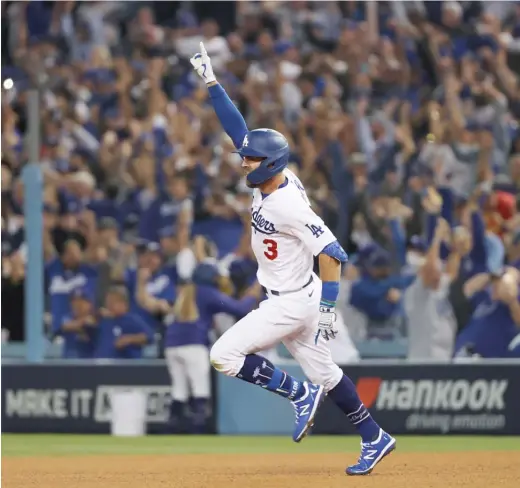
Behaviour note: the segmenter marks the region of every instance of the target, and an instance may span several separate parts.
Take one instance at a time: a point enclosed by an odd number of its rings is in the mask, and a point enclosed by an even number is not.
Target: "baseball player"
[[[191,58],[192,66],[206,83],[214,109],[226,133],[230,136],[242,159],[242,165],[249,187],[254,188],[252,207],[252,247],[259,266],[257,276],[267,295],[267,300],[223,334],[210,350],[210,360],[215,369],[223,373],[260,386],[290,400],[293,404],[296,416],[293,441],[300,442],[312,426],[318,408],[326,394],[337,404],[361,435],[361,455],[357,463],[346,469],[348,475],[362,475],[370,473],[379,461],[395,448],[396,440],[380,428],[361,401],[352,382],[332,360],[327,341],[335,337],[335,305],[339,290],[341,263],[347,261],[347,255],[324,223],[313,211],[301,182],[287,167],[290,150],[286,138],[279,132],[268,129],[249,130],[242,116],[214,75],[209,56],[201,42],[201,51]],[[269,349],[280,342],[283,343],[300,365],[311,382],[296,380],[256,352]],[[313,256],[319,256],[320,278],[313,273]]]

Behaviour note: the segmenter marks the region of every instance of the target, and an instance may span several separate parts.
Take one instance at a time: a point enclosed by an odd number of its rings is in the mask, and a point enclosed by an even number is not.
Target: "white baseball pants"
[[[187,402],[190,397],[197,398],[210,398],[211,394],[211,371],[209,359],[208,348],[203,345],[194,344],[182,346],[166,348],[165,353],[166,362],[172,383],[171,395],[173,400],[181,402]]]
[[[321,336],[315,345],[315,337],[319,320],[319,305],[321,294],[321,282],[315,274],[313,282],[302,290],[281,296],[268,295],[268,299],[262,302],[259,307],[251,312],[222,335],[213,346],[210,352],[210,361],[216,370],[230,376],[236,376],[243,366],[246,355],[269,349],[282,342],[302,368],[305,374],[312,383],[323,385],[326,391],[333,389],[342,378],[342,370],[333,362],[327,342]]]

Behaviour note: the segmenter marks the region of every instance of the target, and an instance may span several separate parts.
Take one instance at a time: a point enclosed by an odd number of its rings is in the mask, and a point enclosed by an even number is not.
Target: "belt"
[[[287,291],[283,291],[269,290],[264,287],[262,287],[264,293],[269,294],[276,296],[280,296],[285,295],[291,293],[297,292],[302,290],[308,286],[313,282],[313,276],[311,275],[309,279],[305,285],[298,289]]]

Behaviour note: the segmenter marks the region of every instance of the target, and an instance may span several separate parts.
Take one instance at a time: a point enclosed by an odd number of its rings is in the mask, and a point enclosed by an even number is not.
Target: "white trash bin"
[[[134,437],[146,435],[146,395],[142,390],[129,388],[130,389],[113,390],[111,393],[112,416],[111,421],[111,432],[112,436],[119,436]]]

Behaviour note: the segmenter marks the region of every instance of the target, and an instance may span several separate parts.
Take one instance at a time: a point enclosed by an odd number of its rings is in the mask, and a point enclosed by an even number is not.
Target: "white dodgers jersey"
[[[258,188],[254,190],[252,206],[252,248],[258,262],[258,270],[257,277],[260,284],[269,290],[284,292],[300,290],[308,282],[313,272],[314,258],[329,244],[337,240],[322,220],[311,208],[309,200],[301,182],[288,168],[284,172],[287,181],[271,194],[263,196]]]

